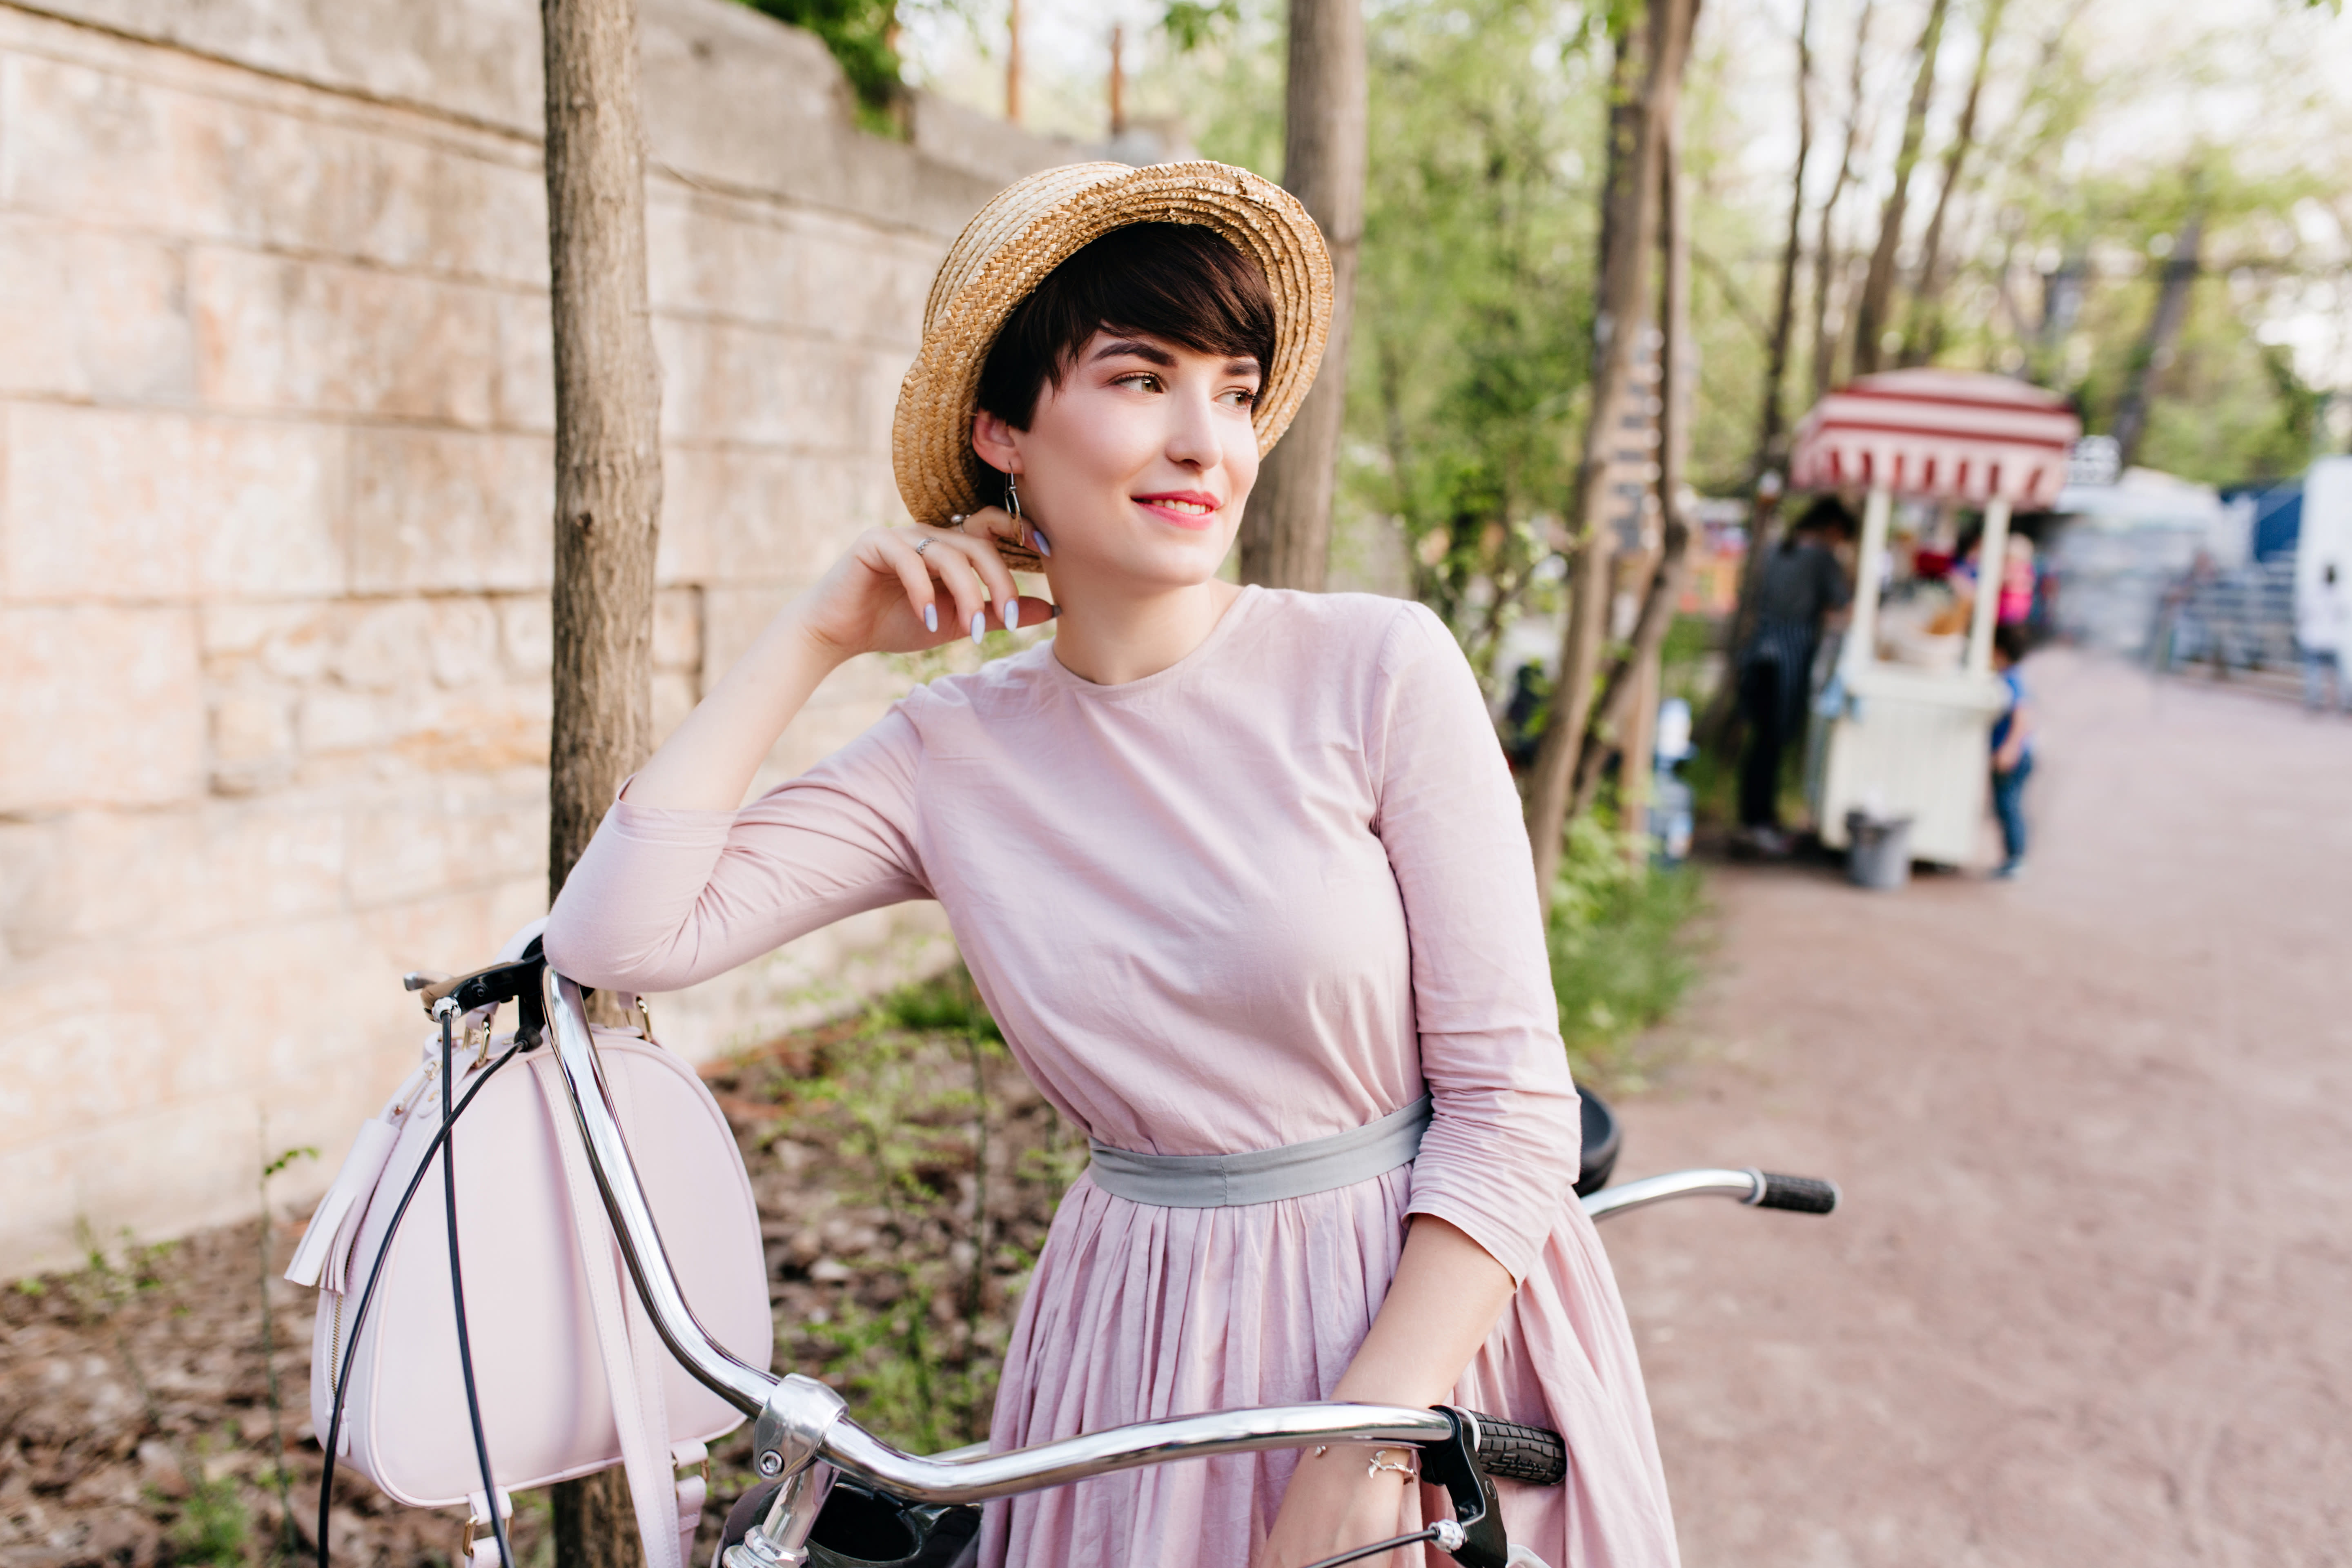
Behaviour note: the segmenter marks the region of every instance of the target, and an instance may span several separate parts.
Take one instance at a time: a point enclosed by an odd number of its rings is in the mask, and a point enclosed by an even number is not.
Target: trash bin
[[[1912,819],[1908,817],[1880,818],[1859,810],[1848,813],[1846,823],[1849,839],[1848,879],[1857,887],[1879,890],[1899,890],[1908,883],[1911,861],[1909,841]]]

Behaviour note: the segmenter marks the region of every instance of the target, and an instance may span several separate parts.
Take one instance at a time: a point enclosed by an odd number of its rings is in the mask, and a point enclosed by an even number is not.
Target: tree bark
[[[1966,163],[1974,148],[1976,121],[1990,55],[2008,0],[1988,0],[1979,30],[1978,53],[1968,92],[1945,159],[1942,183],[1924,240],[1902,360],[1906,366],[1929,364],[1942,346],[1943,328],[1941,300],[1948,279],[1942,267],[1942,247],[1950,203],[1964,176]]]
[[[1655,700],[1657,665],[1679,598],[1687,561],[1690,530],[1681,502],[1689,442],[1688,419],[1691,394],[1683,355],[1691,341],[1689,312],[1690,272],[1687,194],[1681,180],[1681,127],[1671,119],[1661,126],[1661,254],[1663,261],[1659,489],[1664,520],[1663,540],[1627,649],[1612,662],[1602,682],[1595,718],[1579,756],[1573,806],[1578,815],[1589,809],[1596,797],[1614,737],[1624,737],[1623,778],[1647,780],[1647,757],[1630,754],[1632,747],[1650,744],[1653,715],[1639,713],[1636,703]],[[1646,801],[1646,788],[1627,788],[1622,802],[1629,820]]]
[[[1023,60],[1021,0],[1009,0],[1007,20],[1007,48],[1005,72],[1005,116],[1009,123],[1019,124],[1023,118]]]
[[[1870,24],[1875,12],[1874,0],[1864,0],[1858,19],[1850,76],[1848,112],[1844,125],[1841,157],[1832,186],[1820,212],[1814,256],[1813,296],[1815,325],[1812,357],[1813,388],[1816,400],[1833,386],[1840,333],[1832,331],[1832,306],[1837,263],[1832,224],[1840,201],[1853,179],[1855,157],[1861,142],[1864,108],[1864,70]]]
[[[1812,0],[1803,0],[1797,36],[1797,89],[1798,146],[1791,177],[1789,217],[1779,276],[1775,311],[1769,344],[1758,440],[1750,468],[1750,484],[1783,458],[1785,386],[1794,324],[1797,272],[1801,256],[1804,179],[1810,157],[1812,129],[1811,92],[1812,68],[1810,37]]]
[[[1908,185],[1919,155],[1948,0],[1933,0],[1919,47],[1919,58],[1894,172],[1894,184],[1882,211],[1879,235],[1866,273],[1854,322],[1854,364],[1856,374],[1874,373],[1885,361],[1884,339],[1891,316],[1897,254],[1907,207]]]
[[[2163,268],[2158,300],[2147,331],[2131,361],[2129,377],[2114,420],[2113,433],[2119,447],[2119,465],[2128,468],[2137,462],[2152,403],[2154,379],[2170,365],[2187,314],[2193,283],[2200,271],[2203,215],[2193,210],[2179,230]]]
[[[1664,129],[1679,115],[1679,92],[1698,8],[1698,0],[1652,0],[1646,19],[1641,90],[1635,113],[1619,115],[1628,61],[1621,48],[1618,90],[1612,93],[1610,176],[1594,330],[1595,353],[1583,446],[1570,515],[1575,520],[1570,603],[1550,713],[1531,774],[1526,816],[1541,900],[1548,917],[1577,772],[1590,720],[1610,601],[1610,554],[1602,479],[1610,455],[1612,418],[1631,373],[1648,294],[1648,265],[1657,221]]]
[[[1757,444],[1750,466],[1751,528],[1724,651],[1735,658],[1749,633],[1753,619],[1753,599],[1768,544],[1765,534],[1776,510],[1777,485],[1768,495],[1763,478],[1784,461],[1786,455],[1785,389],[1794,331],[1797,275],[1801,259],[1804,180],[1812,132],[1811,23],[1813,0],[1803,0],[1797,33],[1797,110],[1799,140],[1791,182],[1789,222],[1780,268],[1775,315],[1768,339],[1768,359]],[[1737,713],[1732,681],[1727,679],[1712,696],[1698,730],[1711,746],[1731,740]]]
[[[1367,158],[1368,77],[1361,0],[1290,0],[1284,182],[1320,226],[1331,255],[1335,297],[1331,327],[1318,377],[1280,444],[1266,457],[1240,529],[1240,574],[1243,582],[1320,592],[1326,581],[1337,464],[1344,419],[1353,298],[1362,232]]]
[[[649,751],[654,567],[662,486],[659,431],[660,377],[651,333],[646,279],[643,136],[635,0],[542,0],[549,238],[556,416],[552,689],[549,863],[551,898],[561,889],[624,777]],[[566,1568],[627,1568],[642,1561],[625,1479],[616,1469],[554,1489],[555,1557]]]

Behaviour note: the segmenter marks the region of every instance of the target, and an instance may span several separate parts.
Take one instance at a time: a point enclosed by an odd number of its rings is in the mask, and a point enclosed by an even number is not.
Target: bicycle
[[[980,1445],[925,1458],[898,1451],[857,1425],[835,1391],[798,1373],[779,1377],[734,1359],[700,1326],[675,1279],[598,1067],[582,988],[534,956],[427,986],[427,1005],[461,1012],[513,999],[522,1015],[512,1056],[549,1037],[628,1277],[666,1346],[689,1373],[753,1421],[753,1467],[763,1480],[735,1504],[711,1568],[803,1568],[814,1545],[834,1559],[955,1568],[978,1526],[975,1504],[1133,1468],[1227,1454],[1347,1443],[1417,1448],[1422,1479],[1446,1491],[1454,1517],[1323,1560],[1312,1568],[1326,1568],[1427,1542],[1473,1568],[1544,1568],[1540,1558],[1507,1540],[1493,1478],[1551,1486],[1564,1480],[1568,1457],[1559,1434],[1444,1405],[1431,1409],[1326,1402],[1207,1413],[1139,1423],[996,1454]],[[1748,1169],[1686,1169],[1582,1194],[1584,1212],[1596,1220],[1675,1199],[1717,1194],[1753,1206],[1828,1215],[1840,1196],[1832,1183]]]

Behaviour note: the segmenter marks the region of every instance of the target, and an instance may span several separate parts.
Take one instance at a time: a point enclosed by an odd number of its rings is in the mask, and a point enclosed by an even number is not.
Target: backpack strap
[[[663,1352],[646,1357],[635,1352],[630,1311],[621,1287],[621,1263],[587,1160],[585,1148],[556,1059],[548,1052],[530,1060],[547,1105],[562,1161],[574,1225],[628,1484],[648,1568],[687,1568],[691,1545],[681,1545],[678,1487],[664,1462],[670,1445],[659,1387]]]

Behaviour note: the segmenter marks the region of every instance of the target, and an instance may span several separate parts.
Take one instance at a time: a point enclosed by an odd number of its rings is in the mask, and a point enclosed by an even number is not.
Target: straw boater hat
[[[1215,230],[1263,269],[1276,316],[1276,351],[1252,416],[1262,457],[1292,420],[1316,374],[1328,334],[1332,308],[1332,271],[1322,235],[1305,209],[1287,191],[1243,169],[1204,160],[1138,167],[1107,162],[1062,166],[1030,175],[1002,191],[964,227],[941,265],[927,301],[921,346],[902,384],[894,419],[893,457],[898,487],[912,518],[939,526],[984,505],[971,434],[982,364],[1010,313],[1052,270],[1090,242],[1119,227],[1149,222],[1194,224]],[[1034,566],[1034,554],[1006,545],[1012,563]]]

